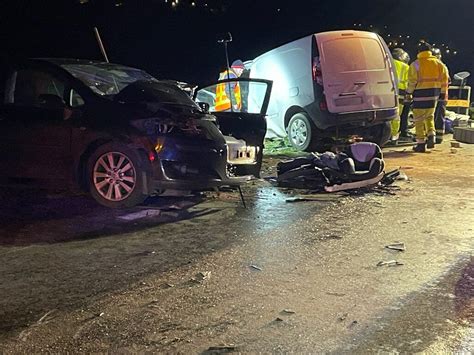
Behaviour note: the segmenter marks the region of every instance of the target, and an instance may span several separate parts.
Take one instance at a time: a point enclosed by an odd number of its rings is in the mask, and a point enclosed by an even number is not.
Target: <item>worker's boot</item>
[[[434,135],[431,135],[427,137],[427,148],[429,149],[433,149],[435,146],[435,139],[436,139]]]
[[[413,151],[418,153],[422,153],[426,152],[426,144],[424,143],[418,143],[413,147]]]

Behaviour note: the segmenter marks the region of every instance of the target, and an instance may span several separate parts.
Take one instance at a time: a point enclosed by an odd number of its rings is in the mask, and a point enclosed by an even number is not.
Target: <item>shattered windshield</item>
[[[149,74],[141,70],[119,65],[100,63],[96,64],[63,64],[62,67],[86,85],[97,94],[104,96],[116,95],[124,88],[130,84],[140,80],[147,80],[158,81]]]

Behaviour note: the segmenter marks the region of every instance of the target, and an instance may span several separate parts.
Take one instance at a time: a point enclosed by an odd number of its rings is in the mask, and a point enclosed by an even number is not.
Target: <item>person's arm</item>
[[[407,79],[408,83],[404,103],[409,103],[413,101],[413,93],[416,88],[416,87],[418,80],[418,62],[416,61],[410,65],[408,72],[408,77]]]
[[[415,62],[410,65],[408,72],[408,79],[407,94],[408,94],[412,95],[416,87],[418,80],[418,70],[417,66],[418,62]]]

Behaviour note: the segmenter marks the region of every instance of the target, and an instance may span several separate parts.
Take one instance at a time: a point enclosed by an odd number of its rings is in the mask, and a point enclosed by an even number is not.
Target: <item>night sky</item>
[[[229,47],[230,59],[251,59],[276,46],[311,33],[336,29],[360,28],[378,31],[387,41],[394,36],[403,35],[405,46],[413,58],[416,54],[413,49],[418,39],[423,38],[431,42],[448,46],[450,53],[445,55],[445,60],[452,73],[463,70],[474,71],[474,0],[352,0],[328,1],[276,0],[270,1],[248,0],[76,0],[15,0],[2,0],[0,12],[2,55],[36,57],[68,57],[102,59],[93,32],[94,25],[99,28],[111,61],[145,69],[159,78],[181,80],[196,83],[204,83],[216,80],[220,69],[225,65],[224,47],[216,42],[220,33],[231,31],[234,40]]]

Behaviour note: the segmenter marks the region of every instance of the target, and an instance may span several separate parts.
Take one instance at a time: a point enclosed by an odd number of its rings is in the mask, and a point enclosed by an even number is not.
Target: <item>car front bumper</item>
[[[212,140],[198,139],[194,140],[192,139],[172,137],[166,139],[164,146],[157,154],[157,159],[152,163],[151,180],[151,189],[156,190],[172,189],[175,190],[206,190],[215,188],[221,186],[237,186],[250,180],[252,176],[230,176],[228,169],[228,160],[227,147],[225,142],[216,142]]]

